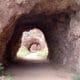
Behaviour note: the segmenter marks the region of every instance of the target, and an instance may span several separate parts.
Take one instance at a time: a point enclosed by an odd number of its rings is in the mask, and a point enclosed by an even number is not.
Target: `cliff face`
[[[34,28],[38,28],[42,30],[46,38],[49,49],[49,53],[48,58],[54,62],[56,63],[63,64],[69,64],[69,66],[74,66],[79,68],[80,62],[79,58],[80,46],[79,48],[80,40],[79,42],[80,34],[80,28],[79,26],[80,22],[80,18],[79,14],[80,14],[79,10],[80,6],[80,0],[4,0],[0,0],[0,62],[6,63],[6,60],[10,60],[11,59],[15,56],[16,52],[19,47],[20,39],[23,31],[24,31],[29,28],[31,29]],[[16,47],[15,54],[12,54],[12,49],[15,45]],[[21,33],[19,33],[18,32],[19,29],[21,29]],[[20,26],[24,26],[24,27],[22,27]],[[25,27],[25,26],[29,26],[27,27]],[[17,36],[17,32],[18,34]]]

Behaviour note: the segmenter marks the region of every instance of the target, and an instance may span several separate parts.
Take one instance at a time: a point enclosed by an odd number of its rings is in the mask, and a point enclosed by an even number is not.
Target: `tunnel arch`
[[[6,47],[6,54],[4,55],[7,61],[7,62],[12,62],[14,59],[15,56],[16,56],[16,54],[21,44],[21,37],[22,37],[22,34],[24,31],[28,31],[35,28],[40,29],[43,33],[45,35],[43,31],[43,27],[41,27],[39,26],[41,23],[39,23],[40,21],[37,17],[40,17],[41,16],[41,18],[45,19],[43,18],[43,15],[42,14],[38,16],[32,15],[30,17],[29,15],[25,15],[25,14],[22,15],[16,21],[14,25],[15,29],[14,29],[13,34],[10,40],[8,43]],[[36,19],[38,19],[39,22],[38,23]],[[31,20],[29,21],[29,20]],[[36,18],[36,19],[35,18]],[[41,20],[42,20],[42,19]],[[42,22],[42,21],[41,21]],[[7,55],[6,55],[7,54]]]
[[[20,46],[21,40],[20,41],[22,34],[22,32],[27,30],[28,31],[32,29],[37,28],[41,30],[43,32],[46,39],[49,50],[48,59],[52,61],[53,63],[57,63],[61,64],[66,63],[67,59],[65,62],[65,58],[69,57],[66,55],[70,53],[67,52],[69,51],[67,47],[66,48],[66,43],[68,46],[67,35],[69,27],[69,24],[70,18],[68,13],[62,12],[63,13],[58,13],[47,15],[45,13],[34,15],[22,14],[16,21],[14,25],[14,29],[15,28],[13,32],[13,34],[11,38],[6,47],[6,51],[5,58],[8,62],[13,61],[13,60],[16,55],[17,54],[15,54]],[[14,48],[14,52],[13,50],[12,48]]]

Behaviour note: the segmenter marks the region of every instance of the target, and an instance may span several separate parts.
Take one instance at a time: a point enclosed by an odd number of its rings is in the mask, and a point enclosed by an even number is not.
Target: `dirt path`
[[[13,76],[13,80],[73,80],[70,78],[72,78],[71,74],[66,72],[66,71],[61,68],[58,67],[60,66],[56,66],[52,64],[47,61],[41,61],[43,62],[39,61],[32,61],[18,60],[20,61],[16,61],[13,65],[10,66],[6,72],[6,73],[14,75]]]

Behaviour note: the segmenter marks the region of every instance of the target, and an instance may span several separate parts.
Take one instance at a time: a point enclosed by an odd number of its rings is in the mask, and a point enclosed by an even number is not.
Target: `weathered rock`
[[[80,60],[79,49],[80,51],[79,46],[80,43],[79,38],[80,34],[79,29],[80,31],[79,25],[80,19],[79,15],[80,5],[80,0],[4,0],[0,0],[0,62],[4,62],[13,58],[16,56],[16,52],[20,46],[21,40],[20,42],[21,35],[22,37],[22,32],[26,30],[27,29],[31,28],[31,29],[36,27],[42,30],[46,38],[49,49],[49,54],[48,58],[52,60],[54,62],[60,64],[65,64],[69,66],[71,65],[71,66],[75,65],[75,67],[79,68],[80,63],[79,58]],[[25,27],[27,25],[32,27]],[[13,52],[13,48],[15,49]],[[24,27],[20,27],[23,26],[25,26]],[[75,58],[76,56],[76,60]]]
[[[39,29],[31,29],[33,30],[23,32],[21,44],[21,46],[24,46],[32,52],[35,51],[33,52],[45,49],[46,46],[47,48],[47,46],[44,35]]]

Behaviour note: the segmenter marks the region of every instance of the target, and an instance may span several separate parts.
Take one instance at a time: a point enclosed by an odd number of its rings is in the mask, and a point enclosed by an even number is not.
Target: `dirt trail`
[[[7,69],[6,73],[14,75],[13,76],[13,80],[72,80],[72,76],[71,73],[66,72],[65,68],[63,71],[63,68],[59,68],[59,66],[56,66],[52,64],[47,61],[31,61],[21,60],[17,60],[16,62]]]

